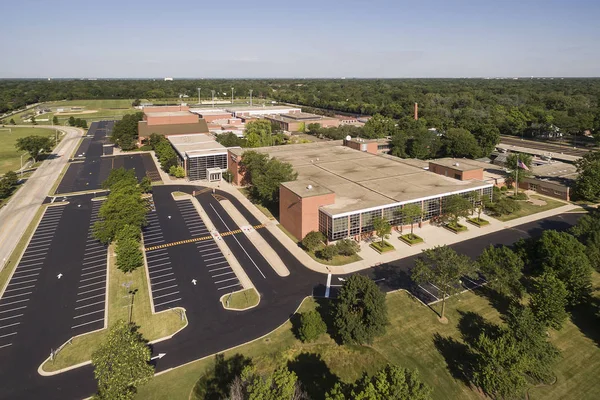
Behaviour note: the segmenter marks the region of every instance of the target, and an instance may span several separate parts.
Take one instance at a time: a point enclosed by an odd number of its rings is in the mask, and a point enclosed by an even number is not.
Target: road
[[[39,167],[4,207],[0,211],[0,255],[0,270],[10,263],[16,261],[9,258],[16,245],[32,220],[40,205],[44,202],[49,190],[60,174],[83,133],[81,129],[73,127],[42,126],[38,124],[38,128],[54,128],[63,131],[65,135],[50,157],[42,163]]]

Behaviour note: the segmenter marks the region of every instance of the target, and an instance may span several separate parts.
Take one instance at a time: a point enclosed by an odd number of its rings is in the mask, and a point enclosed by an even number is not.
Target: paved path
[[[43,162],[26,182],[0,211],[0,270],[16,260],[10,260],[9,257],[40,206],[48,194],[49,190],[59,176],[83,133],[82,129],[71,127],[59,127],[37,125],[36,128],[55,128],[66,133],[50,158]]]

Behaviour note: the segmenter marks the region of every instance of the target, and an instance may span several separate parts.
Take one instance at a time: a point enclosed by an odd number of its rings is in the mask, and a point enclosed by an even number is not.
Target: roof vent
[[[312,190],[313,186],[309,184],[306,188],[308,190]]]
[[[346,136],[346,141],[350,141],[351,140],[351,136],[349,135]]]
[[[455,164],[453,165],[458,167],[459,165],[459,163],[453,163]]]

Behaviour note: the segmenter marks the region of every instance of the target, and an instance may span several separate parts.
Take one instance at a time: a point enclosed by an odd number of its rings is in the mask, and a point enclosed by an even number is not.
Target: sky
[[[600,76],[600,0],[418,0],[406,1],[304,0],[252,1],[230,0],[121,1],[21,0],[5,2],[0,13],[0,78],[147,78],[152,77],[197,78],[376,78],[451,77],[517,77],[542,76],[579,77]]]

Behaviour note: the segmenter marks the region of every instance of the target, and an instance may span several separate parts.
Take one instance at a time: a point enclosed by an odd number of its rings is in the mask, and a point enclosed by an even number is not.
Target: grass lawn
[[[259,304],[260,298],[255,288],[248,289],[236,292],[222,296],[221,301],[224,307],[229,309],[242,310],[250,308]],[[227,301],[229,303],[227,306]]]
[[[385,241],[378,240],[371,243],[370,246],[380,253],[382,253],[394,250],[394,246],[389,243]]]
[[[20,156],[27,153],[18,151],[15,147],[17,139],[32,135],[45,136],[53,138],[55,137],[55,131],[51,129],[33,128],[35,127],[28,128],[12,127],[7,124],[5,128],[0,128],[0,175],[11,170],[15,171],[19,169],[21,165],[21,161]],[[23,164],[27,161],[28,157],[27,155],[23,157]],[[7,129],[11,129],[10,133]]]
[[[479,227],[486,226],[484,225],[489,225],[489,221],[486,220],[482,218],[476,217],[472,218],[467,218],[467,221]]]
[[[532,204],[528,202],[524,201],[520,201],[521,209],[514,213],[507,215],[499,216],[495,218],[501,221],[508,221],[513,219],[522,217],[556,208],[567,204],[558,200],[551,199],[547,197],[542,197],[534,195],[531,195],[530,198],[544,201],[547,203],[541,206]]]
[[[317,400],[331,387],[337,377],[346,382],[355,380],[365,371],[370,374],[389,363],[418,369],[422,381],[433,388],[433,399],[483,399],[481,395],[473,390],[460,379],[453,376],[442,353],[440,343],[454,343],[454,353],[451,360],[460,361],[462,341],[459,322],[477,315],[492,323],[501,324],[500,316],[487,297],[471,292],[467,292],[449,299],[446,307],[449,324],[439,324],[437,315],[404,291],[387,294],[386,300],[390,317],[390,324],[385,335],[375,340],[371,346],[338,346],[326,334],[315,343],[303,344],[293,336],[289,321],[266,337],[224,353],[227,358],[238,352],[252,359],[259,372],[269,372],[282,365],[286,364],[297,373],[305,387],[320,391]],[[596,315],[587,325],[596,331],[587,335],[595,336],[595,340],[587,336],[571,321],[559,332],[552,332],[550,340],[562,350],[562,356],[554,370],[558,378],[556,385],[529,389],[530,399],[556,400],[568,398],[579,399],[597,399],[597,377],[600,373],[599,329]],[[138,390],[137,399],[188,399],[196,381],[205,373],[213,369],[214,358],[210,357],[160,375]],[[299,311],[306,311],[317,307],[314,299],[307,299]],[[600,275],[595,273],[594,278],[596,289],[600,281]],[[600,303],[600,293],[596,292],[595,300]]]
[[[467,230],[469,229],[465,226],[457,223],[457,224],[451,222],[445,225],[445,228],[450,230],[453,232],[457,233],[462,232]]]
[[[271,220],[276,219],[275,215],[273,215],[278,213],[273,211],[275,210],[271,210],[258,203],[254,202],[251,198],[247,188],[238,188],[239,191],[247,198],[251,201],[253,205],[257,207],[261,212]]]
[[[408,234],[401,235],[399,238],[403,241],[410,245],[418,244],[423,242],[422,238],[415,234],[408,233]]]
[[[152,341],[172,334],[184,326],[186,321],[181,321],[180,315],[172,311],[168,311],[152,314],[149,297],[146,274],[146,268],[142,267],[129,274],[124,273],[116,268],[113,254],[114,246],[109,247],[110,259],[109,276],[108,315],[108,327],[119,319],[128,320],[129,307],[127,307],[129,303],[128,291],[137,289],[135,296],[132,317],[132,321],[140,326],[140,331],[145,339]],[[46,371],[54,371],[90,360],[93,352],[107,335],[107,330],[101,330],[77,337],[59,353],[53,362],[47,361],[42,368]],[[126,289],[123,284],[131,282],[130,289]]]

